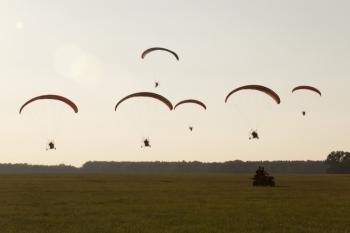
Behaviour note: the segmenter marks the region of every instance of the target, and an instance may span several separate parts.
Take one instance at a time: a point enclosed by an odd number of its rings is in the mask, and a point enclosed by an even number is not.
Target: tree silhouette
[[[338,151],[332,151],[328,156],[325,162],[329,167],[328,167],[326,172],[329,173],[339,173],[341,174],[346,173],[350,173],[350,152]]]

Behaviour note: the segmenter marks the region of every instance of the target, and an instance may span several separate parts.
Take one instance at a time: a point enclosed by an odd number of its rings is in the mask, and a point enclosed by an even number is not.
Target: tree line
[[[350,152],[338,151],[333,151],[328,155],[326,160],[322,161],[314,161],[310,160],[304,161],[244,161],[238,160],[223,162],[209,162],[189,161],[167,162],[163,161],[139,162],[127,162],[105,161],[89,161],[85,163],[80,167],[76,167],[62,164],[50,166],[48,165],[14,164],[0,164],[0,173],[133,173],[137,172],[142,173],[155,172],[153,173],[172,172],[216,173],[254,173],[259,166],[264,167],[269,173],[276,174],[309,174],[332,173],[350,173]]]
[[[184,161],[176,162],[163,162],[159,161],[151,162],[103,162],[93,161],[87,162],[82,166],[81,170],[85,172],[141,172],[139,173],[148,172],[152,172],[156,173],[160,172],[186,172],[209,173],[251,173],[255,172],[258,166],[262,166],[272,173],[326,173],[327,165],[322,161],[248,161],[246,162],[238,160],[218,163],[220,162],[202,162],[196,161],[188,162]]]
[[[102,173],[145,173],[152,172],[156,173],[169,172],[186,172],[209,173],[254,173],[258,166],[262,166],[272,173],[326,173],[327,165],[322,161],[248,161],[246,162],[238,160],[234,161],[220,162],[206,162],[192,161],[188,162],[184,161],[176,162],[164,162],[160,161],[148,162],[137,162],[91,161],[87,162],[81,167],[76,167],[62,164],[53,166],[43,165],[19,164],[0,164],[0,173]]]

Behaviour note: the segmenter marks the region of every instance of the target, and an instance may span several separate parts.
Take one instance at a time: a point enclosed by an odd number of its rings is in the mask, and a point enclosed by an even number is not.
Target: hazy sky
[[[131,1],[75,0],[47,1],[1,0],[0,5],[0,100],[1,104],[0,163],[21,162],[40,164],[54,164],[63,163],[77,165],[89,160],[146,161],[161,160],[165,161],[194,160],[206,161],[247,160],[267,160],[324,159],[331,150],[350,150],[350,110],[348,105],[350,80],[350,2],[346,0],[221,0],[213,1],[165,0]],[[208,107],[207,112],[194,105],[188,105],[171,112],[159,102],[147,99],[136,99],[123,103],[116,113],[113,107],[120,98],[137,91],[155,91],[167,97],[174,103],[186,98],[195,98],[204,101]],[[18,114],[19,107],[27,100],[35,96],[48,93],[63,95],[71,99],[79,106],[80,112],[75,114],[63,104],[46,101],[34,103],[25,110],[22,115]],[[274,89],[281,97],[282,103],[278,106],[268,97],[260,93],[246,92],[237,93],[225,105],[224,100],[227,93],[238,86],[246,84],[261,84]],[[155,46],[166,47],[177,52],[180,57],[179,63],[167,53],[155,52],[142,61],[140,57],[142,50]],[[306,92],[290,93],[293,87],[301,84],[317,86],[323,93],[322,97]],[[45,151],[45,142],[53,138],[57,146],[57,151]],[[257,141],[249,141],[249,130],[257,128],[261,138]],[[140,149],[143,137],[150,137],[152,149]],[[156,90],[153,85],[156,80],[160,82],[160,87]],[[307,111],[307,117],[300,116],[302,109]],[[192,133],[188,129],[189,124],[195,126]]]

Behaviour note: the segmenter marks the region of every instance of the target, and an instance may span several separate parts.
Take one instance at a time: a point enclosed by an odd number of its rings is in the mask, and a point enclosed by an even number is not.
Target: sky
[[[1,106],[0,163],[58,164],[62,163],[79,166],[88,161],[174,161],[283,160],[322,160],[333,150],[350,150],[350,110],[346,103],[350,98],[350,28],[349,1],[335,0],[220,0],[214,1],[194,0],[155,0],[143,1],[93,0],[89,1],[75,0],[47,1],[1,0],[0,5],[0,100]],[[184,99],[193,98],[206,102],[206,111],[195,105],[184,105],[172,112],[156,100],[137,98],[125,102],[114,112],[114,106],[123,96],[140,91],[152,91],[163,95],[174,104]],[[56,94],[66,96],[77,104],[80,111],[76,114],[64,104],[53,101],[39,101],[27,106],[22,115],[18,113],[20,106],[29,99],[42,94]],[[266,95],[253,91],[243,91],[232,96],[226,104],[224,98],[233,89],[246,84],[257,84],[266,86],[278,93],[281,98],[281,104],[277,105]],[[179,62],[166,52],[154,52],[141,60],[142,51],[151,47],[163,47],[176,51],[180,58]],[[322,97],[307,91],[291,93],[291,89],[298,85],[313,85],[322,91]],[[58,148],[54,151],[45,151],[45,144],[50,140],[54,140]],[[253,129],[258,130],[260,140],[249,140],[249,132]],[[140,149],[144,138],[150,138],[152,148]],[[160,82],[158,89],[153,88],[155,80]],[[307,116],[301,117],[302,110],[307,110]],[[194,126],[193,133],[188,130],[189,124]]]

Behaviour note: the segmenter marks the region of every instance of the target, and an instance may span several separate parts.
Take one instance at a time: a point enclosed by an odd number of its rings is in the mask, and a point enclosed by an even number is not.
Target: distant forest
[[[87,162],[81,167],[76,167],[62,164],[53,166],[24,164],[0,164],[0,173],[136,173],[158,173],[167,172],[174,173],[178,172],[187,173],[191,172],[196,173],[254,173],[259,166],[263,166],[265,170],[272,174],[278,173],[295,174],[309,174],[332,173],[350,173],[350,152],[338,151],[334,151],[330,153],[325,161],[312,161],[310,160],[304,161],[243,161],[239,160],[223,162],[204,162],[194,161],[164,162],[160,161],[148,162],[137,162],[91,161]]]
[[[0,164],[0,173],[133,173],[137,172],[142,173],[147,173],[151,172],[155,173],[168,172],[184,172],[207,173],[253,173],[259,166],[263,166],[269,173],[326,173],[328,166],[324,161],[249,161],[245,162],[238,160],[235,161],[206,163],[197,161],[189,162],[184,161],[180,162],[163,162],[159,161],[151,162],[115,162],[93,161],[86,162],[82,167],[76,167],[62,164],[53,166],[22,164]]]

